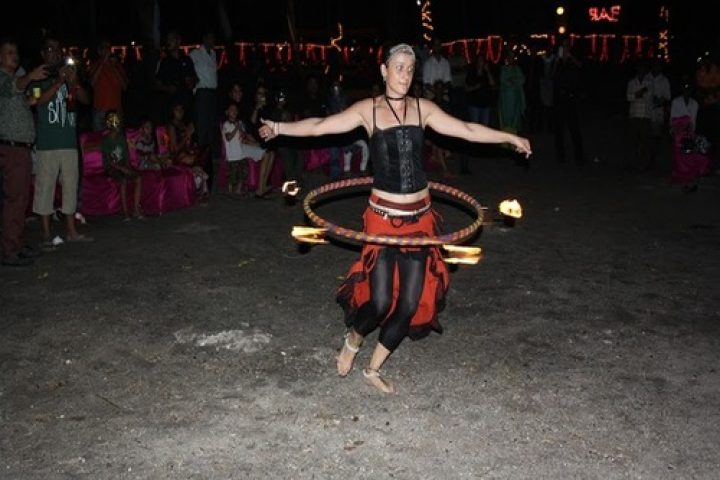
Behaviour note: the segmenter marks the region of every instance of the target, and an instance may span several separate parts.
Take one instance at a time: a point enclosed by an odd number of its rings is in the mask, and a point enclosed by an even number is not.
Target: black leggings
[[[411,320],[417,309],[423,288],[426,263],[428,253],[426,249],[415,252],[402,253],[398,248],[388,247],[380,250],[374,267],[370,274],[369,282],[370,288],[370,300],[359,308],[353,326],[356,332],[364,337],[373,331],[387,316],[392,304],[394,271],[396,264],[399,271],[399,293],[395,309],[382,325],[379,338],[379,342],[386,348],[392,352],[396,349],[408,333]]]

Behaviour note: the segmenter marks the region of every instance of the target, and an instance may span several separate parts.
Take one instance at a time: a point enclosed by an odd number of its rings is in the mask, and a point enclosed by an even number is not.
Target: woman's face
[[[142,124],[142,128],[141,130],[144,136],[151,136],[152,134],[153,129],[152,124],[151,122],[146,122]]]
[[[399,53],[392,56],[387,63],[381,66],[381,73],[385,79],[386,87],[386,92],[393,96],[405,96],[412,84],[415,65],[414,57],[408,54],[403,53]]]
[[[239,84],[238,86],[237,84],[233,85],[230,91],[230,97],[236,102],[241,102],[243,95],[243,91]]]
[[[181,105],[176,105],[173,109],[173,118],[176,120],[182,120],[184,116],[184,107]]]

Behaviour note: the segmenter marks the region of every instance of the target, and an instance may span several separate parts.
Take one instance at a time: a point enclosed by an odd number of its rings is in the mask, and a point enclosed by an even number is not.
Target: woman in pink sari
[[[683,94],[672,101],[670,119],[673,142],[673,165],[671,178],[674,183],[682,185],[684,191],[693,192],[697,190],[697,178],[708,173],[710,169],[711,161],[707,151],[707,140],[696,134],[695,130],[698,108],[698,102],[690,96],[690,86],[687,82],[683,88]]]

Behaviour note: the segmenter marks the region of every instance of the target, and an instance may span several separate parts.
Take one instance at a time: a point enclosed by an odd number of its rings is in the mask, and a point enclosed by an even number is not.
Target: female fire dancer
[[[277,122],[264,120],[259,135],[267,141],[279,135],[296,136],[316,136],[343,133],[362,125],[369,134],[374,176],[369,205],[364,214],[364,231],[369,234],[403,236],[435,236],[439,231],[438,219],[431,208],[430,195],[422,165],[423,131],[427,126],[442,134],[475,142],[511,144],[517,151],[529,156],[531,152],[529,141],[515,135],[451,117],[430,101],[406,96],[413,80],[416,56],[408,44],[398,44],[386,51],[384,61],[380,68],[385,86],[384,95],[359,101],[341,113],[323,118],[309,118],[295,122]],[[442,308],[448,285],[448,272],[438,247],[388,247],[366,244],[363,248],[360,260],[352,266],[346,279],[339,289],[337,299],[345,311],[346,323],[349,328],[337,360],[338,374],[344,377],[348,374],[365,336],[380,326],[379,341],[363,374],[367,381],[382,392],[394,393],[394,386],[379,374],[379,369],[407,335],[416,340],[434,330],[441,332],[436,313]]]

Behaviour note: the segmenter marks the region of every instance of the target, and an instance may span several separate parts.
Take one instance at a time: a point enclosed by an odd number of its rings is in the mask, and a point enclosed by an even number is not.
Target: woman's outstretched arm
[[[361,126],[367,127],[365,119],[362,113],[363,108],[368,108],[367,102],[372,102],[372,98],[357,102],[345,110],[337,114],[322,118],[308,118],[294,122],[276,122],[271,120],[261,119],[262,125],[259,131],[261,137],[266,141],[270,140],[279,135],[283,135],[296,137],[319,136],[331,134],[337,134],[347,132]]]
[[[424,116],[424,125],[428,126],[437,132],[444,135],[460,138],[468,141],[480,143],[508,143],[514,146],[517,151],[528,157],[532,154],[531,146],[527,139],[510,133],[493,129],[480,124],[463,121],[449,115],[432,102],[425,100],[421,100],[421,106]]]

